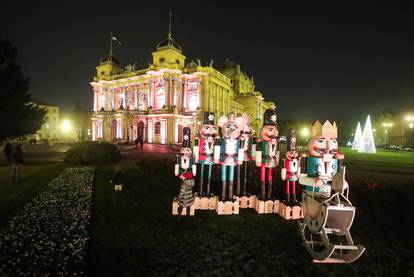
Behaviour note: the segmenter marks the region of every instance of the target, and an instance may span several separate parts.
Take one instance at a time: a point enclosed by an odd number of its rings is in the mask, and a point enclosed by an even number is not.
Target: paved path
[[[34,145],[26,144],[23,145],[23,156],[24,164],[39,164],[47,162],[57,162],[62,161],[65,152],[72,146],[69,142],[64,144],[56,144],[47,146],[38,144]],[[8,166],[6,158],[4,155],[2,145],[0,156],[0,166]]]
[[[34,145],[24,144],[23,148],[24,162],[26,164],[39,164],[47,162],[58,162],[63,160],[64,153],[74,144],[72,143],[61,144],[57,144],[48,146],[40,145]],[[161,158],[165,158],[164,157],[173,159],[179,152],[180,146],[170,146],[154,144],[145,144],[143,151],[139,148],[135,149],[134,145],[119,145],[118,148],[120,149],[122,156],[122,160],[126,162],[142,159]],[[2,151],[0,152],[0,166],[9,166]]]

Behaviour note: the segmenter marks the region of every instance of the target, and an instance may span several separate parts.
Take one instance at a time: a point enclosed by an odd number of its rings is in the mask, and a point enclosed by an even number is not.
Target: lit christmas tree
[[[364,128],[361,142],[360,143],[358,148],[358,152],[369,153],[376,153],[376,150],[374,141],[372,128],[371,123],[370,116],[368,115]]]
[[[355,133],[354,140],[352,146],[352,150],[358,150],[359,148],[359,144],[361,143],[362,139],[362,132],[360,122],[358,122],[357,128]]]

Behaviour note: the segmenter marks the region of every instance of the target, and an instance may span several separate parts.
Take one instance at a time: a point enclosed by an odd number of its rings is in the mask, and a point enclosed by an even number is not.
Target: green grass
[[[6,223],[15,213],[20,208],[43,190],[52,179],[59,175],[62,170],[68,166],[61,163],[46,163],[44,164],[24,165],[23,168],[21,181],[17,184],[12,184],[10,179],[11,169],[10,167],[0,167],[0,227]]]
[[[414,242],[412,235],[414,192],[414,153],[380,151],[375,155],[357,153],[345,148],[347,179],[351,186],[351,200],[358,209],[351,231],[354,241],[368,248],[359,260],[349,265],[314,265],[302,244],[295,222],[285,221],[276,215],[257,215],[253,210],[242,210],[239,216],[218,216],[212,211],[200,211],[188,222],[178,223],[175,217],[171,215],[171,201],[178,191],[178,183],[174,176],[171,162],[159,160],[124,164],[126,182],[123,193],[115,193],[110,182],[113,166],[101,166],[97,167],[87,265],[88,276],[205,276],[209,275],[234,276],[267,276],[271,275],[328,276],[405,276],[414,274]],[[0,167],[0,228],[20,208],[35,196],[68,165],[52,163],[24,166],[24,180],[17,185],[9,184],[10,168]],[[369,188],[371,183],[377,184],[374,190]]]
[[[318,265],[311,263],[311,258],[302,245],[298,230],[295,222],[285,221],[276,215],[257,215],[253,210],[242,210],[239,216],[218,216],[212,211],[197,211],[197,215],[188,222],[179,224],[175,217],[171,215],[171,202],[178,189],[177,180],[173,178],[172,164],[156,161],[137,164],[129,164],[124,167],[126,175],[125,192],[115,193],[109,182],[113,168],[101,167],[97,170],[91,238],[87,272],[92,276],[209,276],[213,275],[228,276],[296,276],[322,275],[327,276],[378,276],[397,275],[404,276],[414,273],[412,233],[409,227],[414,218],[410,211],[414,198],[414,186],[380,186],[373,190],[368,190],[366,183],[349,180],[354,184],[351,191],[351,199],[357,207],[357,214],[351,231],[354,241],[365,246],[367,250],[359,260],[349,265]]]
[[[348,148],[343,148],[341,149],[345,156],[344,165],[346,166],[348,175],[353,181],[362,182],[372,182],[376,183],[397,185],[402,184],[414,184],[414,152],[407,152],[397,151],[378,149],[376,154],[363,153],[359,153]]]

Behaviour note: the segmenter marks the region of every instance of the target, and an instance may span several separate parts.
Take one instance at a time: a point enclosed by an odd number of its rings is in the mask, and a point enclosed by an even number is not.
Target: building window
[[[176,60],[176,64],[180,64],[180,62],[177,58]]]
[[[160,64],[161,63],[165,61],[165,59],[163,57],[159,59]]]
[[[154,134],[156,135],[160,135],[161,129],[161,124],[160,122],[156,122],[154,125]]]

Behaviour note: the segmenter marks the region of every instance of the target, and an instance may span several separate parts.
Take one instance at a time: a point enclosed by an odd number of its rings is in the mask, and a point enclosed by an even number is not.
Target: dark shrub
[[[110,143],[104,143],[106,142],[99,143],[83,142],[75,145],[65,153],[64,161],[71,164],[81,165],[90,164],[106,164],[115,162],[120,160],[121,156],[120,152],[116,146]]]

